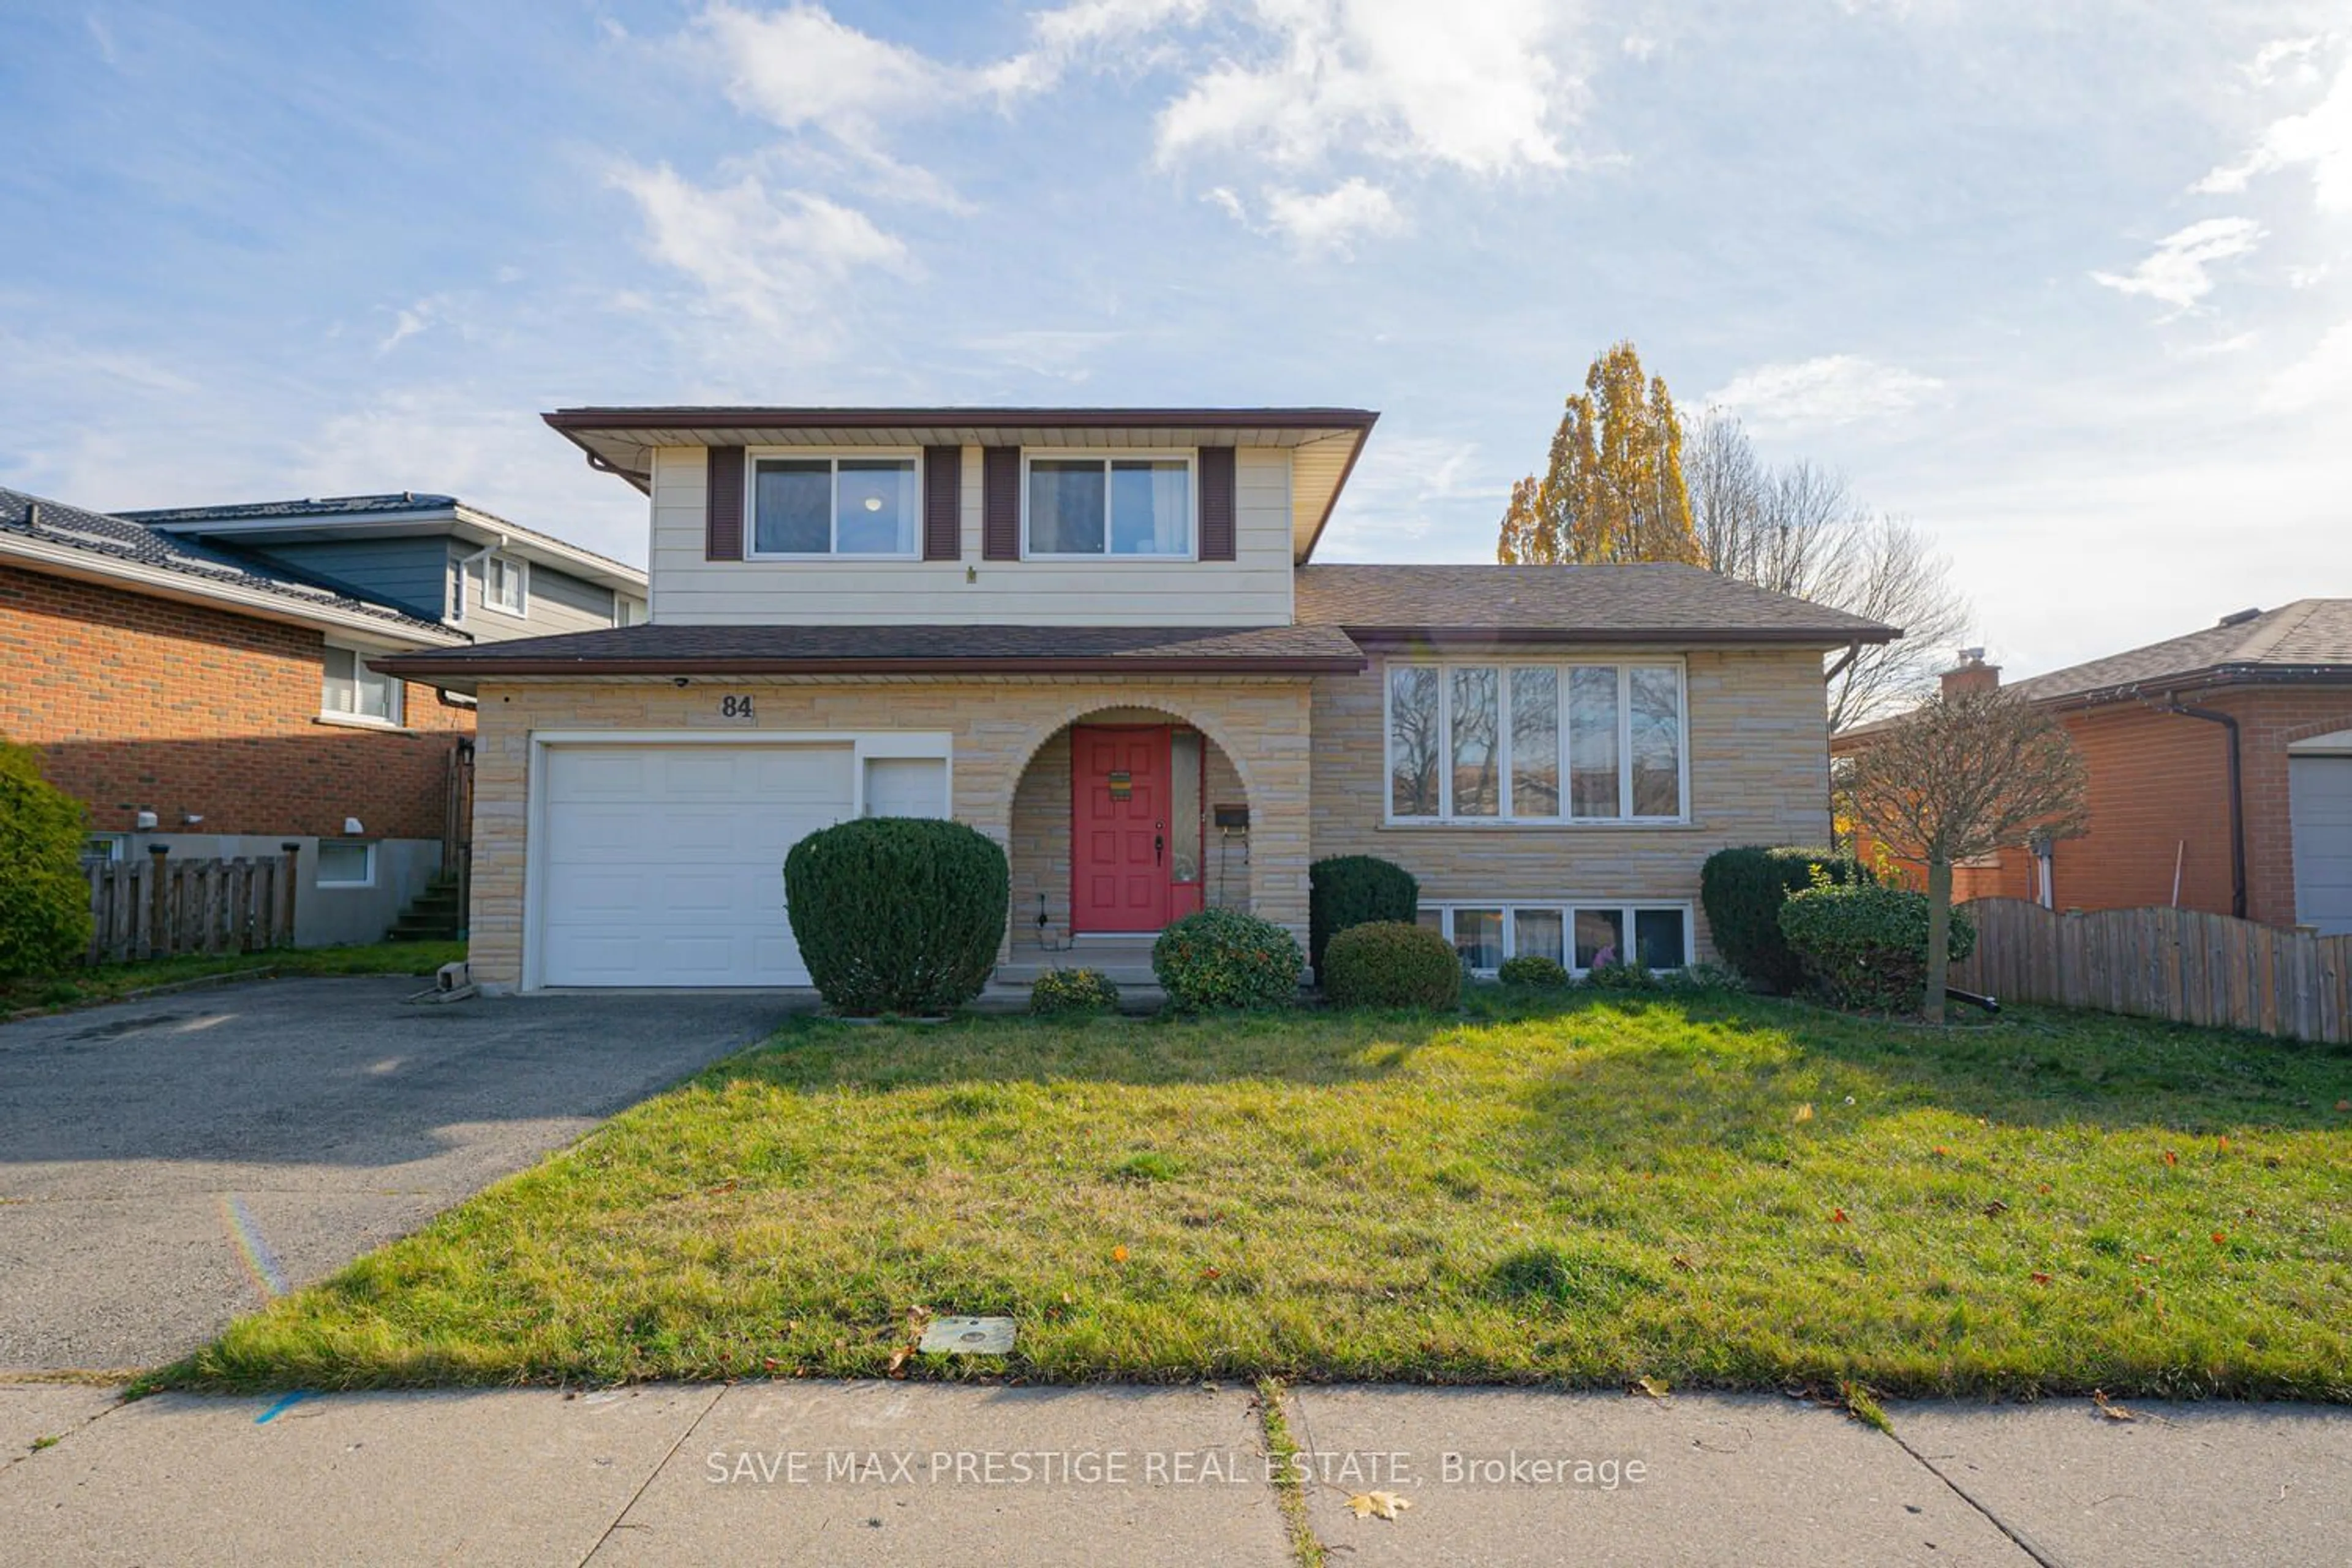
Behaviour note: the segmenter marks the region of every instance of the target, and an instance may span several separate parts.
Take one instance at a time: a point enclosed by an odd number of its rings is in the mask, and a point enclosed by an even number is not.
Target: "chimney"
[[[2000,684],[2000,667],[1987,664],[1984,659],[1984,649],[1979,647],[1959,649],[1960,664],[1940,675],[1941,691],[1946,697],[1997,689]]]

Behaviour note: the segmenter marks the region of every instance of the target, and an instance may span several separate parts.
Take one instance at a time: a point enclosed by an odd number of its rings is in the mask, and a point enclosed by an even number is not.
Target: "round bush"
[[[1505,986],[1556,989],[1569,986],[1571,979],[1570,973],[1557,961],[1537,954],[1522,954],[1505,961],[1497,970],[1497,978]]]
[[[1174,1008],[1186,1011],[1223,1008],[1273,1008],[1295,1003],[1304,959],[1297,942],[1286,928],[1257,917],[1228,910],[1209,909],[1181,919],[1166,928],[1152,947],[1153,972]]]
[[[1796,989],[1804,979],[1803,968],[1783,935],[1779,921],[1781,905],[1790,895],[1813,886],[1817,872],[1837,884],[1868,884],[1874,879],[1853,856],[1825,848],[1750,847],[1727,847],[1710,856],[1702,868],[1701,900],[1717,951],[1750,982],[1782,995]]]
[[[1831,1004],[1850,1009],[1889,1011],[1916,1009],[1924,1001],[1930,906],[1924,893],[1876,885],[1839,885],[1811,889],[1789,898],[1779,915],[1784,936],[1800,959],[1807,984]],[[1955,963],[1972,952],[1977,933],[1967,915],[1954,910],[1947,952]]]
[[[1376,921],[1415,922],[1418,907],[1418,883],[1412,874],[1394,863],[1371,856],[1355,855],[1327,858],[1309,867],[1310,902],[1309,960],[1318,979],[1324,977],[1326,948],[1334,934],[1352,927]]]
[[[1662,989],[1660,978],[1643,964],[1635,960],[1595,964],[1587,971],[1583,979],[1584,985],[1592,989],[1612,991],[1649,991]]]
[[[1117,985],[1099,971],[1088,968],[1058,968],[1046,971],[1033,984],[1030,1002],[1031,1013],[1040,1015],[1104,1014],[1116,1011],[1120,997]]]
[[[805,837],[789,851],[783,869],[788,920],[814,984],[834,1011],[853,1015],[938,1013],[961,1005],[980,993],[992,970],[1009,911],[1009,870],[1005,853],[996,843],[965,825],[947,820],[880,817],[848,821]]]
[[[1319,974],[1328,1000],[1339,1006],[1403,1007],[1449,1011],[1459,1004],[1464,975],[1460,958],[1440,932],[1401,921],[1377,921],[1348,927],[1332,936]]]
[[[91,933],[89,883],[79,863],[87,815],[79,803],[44,781],[33,749],[0,741],[0,979],[56,974],[84,957]]]

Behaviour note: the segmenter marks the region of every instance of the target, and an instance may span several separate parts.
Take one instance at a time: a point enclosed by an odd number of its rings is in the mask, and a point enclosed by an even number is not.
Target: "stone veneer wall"
[[[1016,790],[1034,756],[1074,721],[1107,710],[1147,707],[1200,728],[1234,769],[1229,781],[1212,772],[1212,799],[1226,800],[1225,784],[1240,785],[1253,812],[1247,907],[1306,937],[1309,836],[1309,685],[1299,679],[1233,677],[1217,679],[997,679],[960,681],[698,681],[681,689],[666,680],[575,682],[520,679],[482,684],[478,712],[471,954],[477,982],[498,990],[521,982],[530,741],[534,731],[592,731],[844,732],[945,731],[951,734],[954,816],[1013,848]],[[758,719],[750,725],[719,717],[723,695],[756,691]],[[1067,811],[1067,761],[1065,737],[1060,797]]]
[[[1821,657],[1813,650],[1692,651],[1687,657],[1689,824],[1656,826],[1386,826],[1381,659],[1362,676],[1318,679],[1313,704],[1315,858],[1356,852],[1386,858],[1413,872],[1431,902],[1581,897],[1601,900],[1669,899],[1694,906],[1700,957],[1716,957],[1698,900],[1700,865],[1717,847],[1745,844],[1821,844],[1828,839],[1827,735]],[[1527,656],[1522,663],[1657,658],[1657,651],[1593,649]]]

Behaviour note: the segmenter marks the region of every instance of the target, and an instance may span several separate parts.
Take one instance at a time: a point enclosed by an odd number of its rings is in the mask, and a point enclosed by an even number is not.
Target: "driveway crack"
[[[2003,1520],[1997,1512],[1890,1427],[1886,1435],[1911,1458],[1942,1482],[1950,1491],[1983,1517],[2042,1568],[2066,1568],[2063,1561],[2033,1540],[2023,1530]]]

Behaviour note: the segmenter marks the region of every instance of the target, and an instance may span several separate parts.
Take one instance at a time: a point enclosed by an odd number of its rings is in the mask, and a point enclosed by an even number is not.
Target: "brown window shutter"
[[[983,559],[993,561],[1015,561],[1020,559],[1020,448],[1013,447],[992,447],[983,448]]]
[[[1230,562],[1236,559],[1235,490],[1235,448],[1229,447],[1204,447],[1198,452],[1200,550],[1201,560]]]
[[[923,469],[924,508],[923,558],[928,561],[953,561],[961,558],[961,483],[963,453],[959,446],[926,447]]]
[[[738,447],[714,447],[708,449],[706,510],[706,559],[715,561],[740,561],[744,555],[744,448]]]

